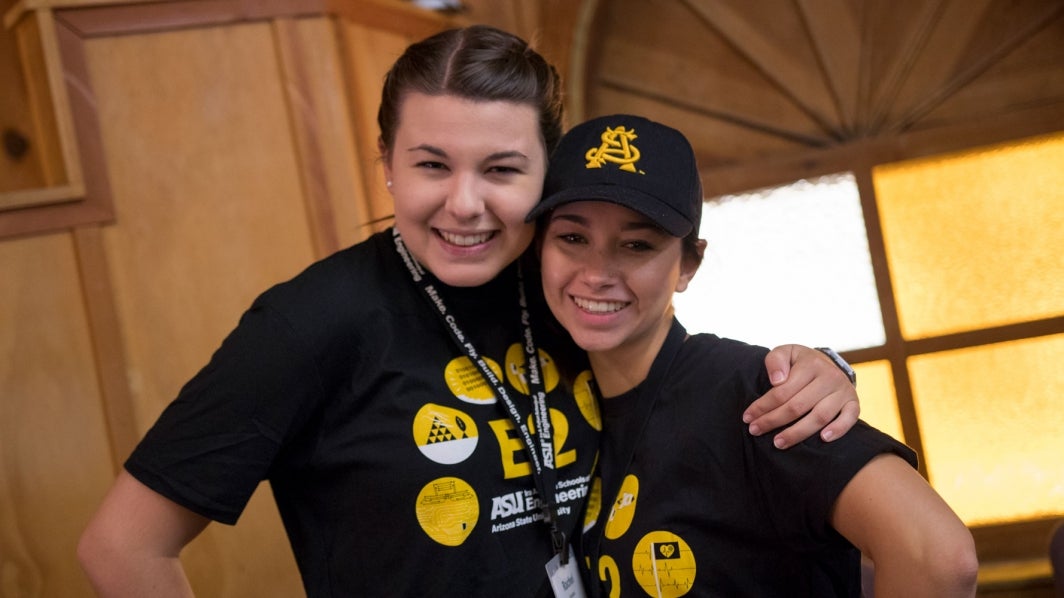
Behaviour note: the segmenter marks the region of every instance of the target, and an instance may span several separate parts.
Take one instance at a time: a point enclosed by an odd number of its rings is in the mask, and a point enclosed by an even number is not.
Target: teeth
[[[449,243],[460,246],[471,246],[483,243],[492,238],[492,233],[488,232],[469,235],[462,235],[448,232],[440,230],[439,233],[442,238]]]
[[[574,297],[573,299],[577,306],[586,311],[593,313],[611,313],[619,311],[628,305],[628,302],[608,301],[597,301]]]

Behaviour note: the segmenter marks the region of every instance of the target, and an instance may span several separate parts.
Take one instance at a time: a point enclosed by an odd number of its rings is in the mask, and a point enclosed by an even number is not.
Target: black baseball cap
[[[700,225],[703,198],[700,178],[693,150],[685,136],[675,129],[639,116],[619,114],[591,119],[575,127],[565,134],[551,158],[544,185],[543,198],[527,216],[526,222],[530,222],[559,206],[576,201],[597,200],[611,202],[631,209],[643,215],[673,236],[684,237]]]

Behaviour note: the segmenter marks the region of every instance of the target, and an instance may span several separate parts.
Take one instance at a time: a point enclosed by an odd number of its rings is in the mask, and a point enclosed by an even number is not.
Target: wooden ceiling
[[[574,36],[567,42],[570,121],[615,112],[634,112],[676,126],[689,135],[697,151],[709,194],[738,191],[871,164],[945,152],[1064,129],[1064,0],[652,0],[601,0],[583,3],[579,12],[567,8]],[[549,9],[543,9],[541,32],[556,25]],[[547,34],[557,49],[558,34]]]

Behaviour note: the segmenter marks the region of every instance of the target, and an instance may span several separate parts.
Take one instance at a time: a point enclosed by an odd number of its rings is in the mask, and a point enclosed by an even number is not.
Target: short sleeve
[[[767,505],[767,511],[780,536],[785,540],[793,539],[800,542],[811,537],[820,541],[838,538],[830,524],[831,510],[840,493],[861,468],[877,456],[884,453],[895,453],[916,468],[916,454],[908,447],[862,421],[858,422],[847,434],[830,443],[814,436],[787,450],[776,449],[772,444],[772,434],[749,438],[760,490]]]
[[[258,484],[266,478],[286,436],[305,418],[316,397],[321,395],[321,383],[314,362],[287,322],[268,306],[258,302],[245,315],[205,366],[180,391],[124,464],[133,476],[160,494],[202,515],[224,523],[234,524]]]

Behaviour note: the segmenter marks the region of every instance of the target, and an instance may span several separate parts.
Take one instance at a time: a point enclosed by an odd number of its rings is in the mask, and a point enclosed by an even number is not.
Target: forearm
[[[80,555],[82,565],[96,594],[102,598],[131,598],[135,597],[170,598],[186,598],[194,595],[180,560],[176,557],[133,557],[111,554],[102,554],[95,557],[86,558]]]
[[[877,596],[901,596],[905,598],[939,597],[946,598],[969,598],[975,595],[977,587],[978,562],[973,539],[970,533],[951,512],[944,511],[937,516],[932,515],[936,509],[946,510],[945,503],[936,501],[930,504],[926,502],[913,504],[913,518],[923,518],[916,524],[925,526],[929,533],[918,535],[897,534],[890,539],[894,544],[885,549],[881,544],[868,550],[875,567],[875,587]]]
[[[884,597],[925,598],[970,598],[976,595],[977,581],[977,568],[970,563],[944,556],[942,561],[932,564],[926,563],[914,563],[908,566],[898,563],[875,563],[875,595]]]
[[[146,487],[123,470],[81,536],[77,549],[78,559],[98,595],[102,597],[148,597],[172,598],[193,596],[192,591],[179,557],[181,550],[207,526],[209,520],[170,501]]]

